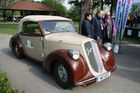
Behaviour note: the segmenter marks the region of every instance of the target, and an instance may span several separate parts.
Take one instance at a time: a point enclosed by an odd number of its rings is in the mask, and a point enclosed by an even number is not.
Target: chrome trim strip
[[[80,85],[85,85],[85,83],[93,80],[97,78],[96,77],[92,77],[94,78],[91,78],[87,80],[79,82],[74,85],[78,85],[76,86]]]

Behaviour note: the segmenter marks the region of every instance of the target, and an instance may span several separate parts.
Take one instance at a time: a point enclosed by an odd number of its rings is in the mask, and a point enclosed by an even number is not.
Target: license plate
[[[111,72],[108,72],[100,76],[96,77],[96,81],[97,83],[100,82],[105,79],[109,78],[111,76]]]

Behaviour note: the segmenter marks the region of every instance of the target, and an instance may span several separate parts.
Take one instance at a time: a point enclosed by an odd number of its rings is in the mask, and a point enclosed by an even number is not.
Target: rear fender
[[[14,44],[17,44],[21,52],[22,51],[23,53],[23,48],[20,37],[19,38],[19,33],[11,37],[9,44],[9,46],[13,51],[13,47],[16,45]]]

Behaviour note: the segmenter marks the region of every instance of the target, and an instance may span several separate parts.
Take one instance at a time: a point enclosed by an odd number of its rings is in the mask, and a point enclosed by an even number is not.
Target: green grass
[[[14,24],[10,23],[11,24],[0,24],[0,33],[11,34],[12,35],[18,32],[18,24]]]
[[[7,74],[1,71],[0,72],[0,93],[20,93],[19,90],[15,89],[11,86],[11,83],[8,79],[6,75]]]

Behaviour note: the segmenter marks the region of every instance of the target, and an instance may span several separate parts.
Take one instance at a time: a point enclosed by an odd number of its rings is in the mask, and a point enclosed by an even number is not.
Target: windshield
[[[71,23],[73,22],[67,21],[43,21],[41,24],[41,28],[44,32],[45,34],[50,33],[63,32],[75,32],[75,28],[73,24]]]

